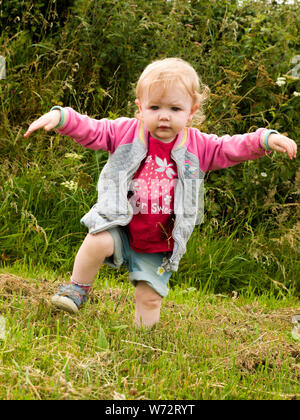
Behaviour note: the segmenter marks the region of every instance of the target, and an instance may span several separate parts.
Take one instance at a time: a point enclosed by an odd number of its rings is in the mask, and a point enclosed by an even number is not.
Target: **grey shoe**
[[[81,306],[87,301],[87,293],[84,289],[79,286],[73,284],[61,285],[58,293],[54,295],[51,299],[52,303],[57,307],[61,309],[70,313],[76,313]]]

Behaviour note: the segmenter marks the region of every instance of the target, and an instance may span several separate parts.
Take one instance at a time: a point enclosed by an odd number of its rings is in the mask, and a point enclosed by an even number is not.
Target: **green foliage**
[[[211,89],[211,97],[206,110],[206,120],[199,129],[221,135],[252,131],[259,127],[272,127],[296,140],[299,136],[300,97],[293,92],[300,92],[299,70],[293,58],[299,55],[300,5],[271,5],[267,2],[203,0],[152,1],[88,0],[67,1],[42,0],[35,4],[25,1],[0,2],[0,53],[6,60],[6,80],[0,80],[0,203],[1,224],[0,231],[0,259],[5,266],[23,258],[33,262],[42,260],[51,267],[66,271],[70,270],[74,254],[86,231],[79,224],[79,219],[95,201],[97,178],[108,154],[84,150],[69,139],[50,133],[38,132],[25,141],[22,135],[30,122],[50,109],[54,104],[68,106],[96,118],[124,116],[132,116],[134,111],[134,87],[139,74],[151,60],[168,56],[178,56],[192,63],[203,80]],[[251,244],[255,238],[264,249],[265,241],[278,238],[277,252],[283,254],[292,249],[293,260],[283,261],[274,253],[271,265],[265,267],[270,278],[292,289],[300,287],[294,275],[288,276],[279,267],[299,261],[299,203],[300,185],[299,158],[291,163],[285,156],[274,153],[269,157],[206,175],[206,216],[204,224],[194,234],[190,244],[191,260],[188,254],[174,280],[185,281],[184,272],[188,273],[194,285],[211,278],[210,286],[230,288],[246,285],[247,262],[255,269]],[[213,247],[220,239],[230,237],[232,242],[223,244],[229,255],[227,274],[202,270],[214,254],[216,266],[221,258]],[[210,243],[202,256],[197,238]],[[78,153],[80,159],[65,157],[70,152]],[[285,77],[285,85],[277,85],[278,77]],[[185,271],[194,257],[193,271]],[[238,269],[232,268],[238,254]],[[243,247],[236,246],[237,239],[243,242]],[[266,280],[260,288],[269,287]]]
[[[58,31],[60,27],[64,25],[70,11],[71,6],[74,4],[74,0],[40,0],[36,2],[13,0],[6,1],[2,0],[0,3],[0,31],[6,33],[6,36],[13,36],[17,33],[25,31],[25,32],[29,32],[34,40],[38,40],[44,37],[45,34],[49,36]]]

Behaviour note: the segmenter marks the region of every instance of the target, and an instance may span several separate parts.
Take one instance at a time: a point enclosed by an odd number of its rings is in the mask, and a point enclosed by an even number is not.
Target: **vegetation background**
[[[27,140],[22,137],[28,124],[57,104],[72,107],[95,118],[125,116],[132,116],[134,112],[134,86],[143,68],[152,60],[168,56],[179,56],[191,62],[212,92],[206,111],[206,121],[199,129],[221,135],[247,132],[260,127],[269,127],[285,133],[297,141],[300,130],[300,97],[296,96],[300,89],[299,49],[300,45],[299,27],[300,23],[299,2],[292,5],[263,1],[137,1],[40,0],[38,4],[27,1],[10,0],[1,4],[1,53],[6,59],[6,79],[0,81],[1,110],[0,143],[1,180],[0,187],[1,216],[0,239],[1,263],[5,266],[21,261],[35,265],[43,264],[64,273],[71,270],[73,259],[85,230],[79,223],[80,218],[96,200],[96,184],[99,173],[107,157],[106,153],[83,150],[71,140],[52,133],[38,133]],[[274,153],[271,157],[209,174],[206,179],[206,215],[204,223],[195,231],[179,273],[172,278],[175,283],[188,281],[198,286],[208,282],[208,288],[237,289],[249,284],[249,268],[256,271],[255,286],[260,289],[277,287],[300,290],[299,239],[299,203],[300,185],[299,158],[291,163],[285,156]],[[228,275],[220,269],[220,262],[225,263],[225,259],[232,262]],[[285,85],[276,85],[277,77],[285,77]],[[268,280],[262,281],[262,271],[268,274]],[[72,152],[79,154],[79,159],[66,154]],[[236,252],[242,257],[235,261]],[[209,265],[208,254],[212,259]]]
[[[205,111],[206,120],[198,129],[220,135],[249,132],[261,127],[276,129],[298,142],[300,131],[300,3],[288,4],[274,1],[196,0],[152,0],[42,0],[38,2],[10,0],[0,2],[0,53],[6,60],[6,78],[0,81],[0,265],[3,273],[17,273],[37,279],[59,280],[68,278],[78,248],[87,231],[78,222],[96,200],[96,185],[100,171],[107,158],[106,152],[83,149],[72,140],[52,132],[37,132],[27,139],[22,136],[30,123],[55,105],[69,106],[94,118],[126,116],[134,116],[134,86],[142,70],[152,60],[169,56],[178,56],[192,63],[203,80],[211,89],[211,96]],[[273,153],[268,157],[224,170],[208,173],[205,181],[206,197],[204,223],[195,229],[178,272],[172,276],[171,286],[206,294],[212,292],[226,296],[247,293],[252,296],[272,296],[282,302],[286,299],[298,299],[300,290],[300,212],[299,208],[300,186],[299,157],[292,162],[282,154]],[[99,273],[99,285],[108,279],[120,286],[127,284],[126,270],[115,271],[104,266]],[[36,397],[40,390],[33,385],[32,395]],[[22,294],[21,286],[16,293]]]

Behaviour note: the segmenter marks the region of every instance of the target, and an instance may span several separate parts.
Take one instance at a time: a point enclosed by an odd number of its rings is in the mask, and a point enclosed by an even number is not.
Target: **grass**
[[[18,265],[0,271],[0,314],[5,320],[6,334],[0,342],[0,399],[127,399],[131,400],[148,399],[276,399],[300,399],[300,344],[291,337],[291,317],[299,308],[299,301],[291,295],[279,298],[269,293],[257,297],[249,287],[243,294],[211,294],[189,287],[173,287],[164,301],[160,324],[150,330],[138,330],[133,325],[134,300],[132,286],[127,283],[125,273],[116,276],[109,270],[102,270],[102,280],[97,280],[89,301],[83,309],[75,316],[60,312],[51,306],[50,297],[60,281],[68,281],[40,268],[30,272]]]
[[[126,272],[102,269],[89,303],[75,317],[54,310],[49,299],[60,282],[68,281],[76,250],[86,233],[79,220],[95,202],[97,177],[107,158],[107,152],[84,150],[71,139],[43,131],[25,140],[23,135],[29,123],[55,105],[69,106],[94,118],[132,116],[134,104],[133,85],[146,64],[157,58],[162,50],[166,56],[181,56],[191,62],[213,91],[205,113],[207,118],[200,130],[220,134],[246,132],[265,126],[286,133],[295,140],[299,137],[298,99],[293,93],[300,91],[299,78],[288,77],[294,65],[291,60],[297,53],[298,39],[296,6],[271,7],[267,4],[248,2],[237,10],[233,2],[201,2],[174,2],[174,6],[166,2],[122,2],[103,2],[102,8],[95,8],[94,2],[78,1],[67,19],[62,19],[59,32],[51,31],[64,13],[40,15],[43,4],[36,8],[27,2],[5,2],[7,30],[2,31],[3,54],[7,64],[6,79],[0,81],[1,117],[0,154],[0,324],[5,321],[6,337],[0,340],[0,399],[7,399],[177,399],[299,399],[299,343],[292,340],[290,318],[299,308],[300,173],[298,161],[290,162],[280,154],[207,175],[205,208],[206,222],[194,231],[177,273],[172,277],[170,294],[164,301],[161,322],[152,330],[136,330],[133,326],[133,288],[128,285]],[[275,81],[281,75],[287,76],[285,85],[279,88]],[[77,189],[68,188],[72,180]]]

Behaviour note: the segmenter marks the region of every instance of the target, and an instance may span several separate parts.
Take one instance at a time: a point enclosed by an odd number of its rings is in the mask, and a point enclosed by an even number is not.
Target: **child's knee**
[[[101,255],[104,255],[104,257],[108,257],[112,255],[114,251],[114,241],[112,235],[108,232],[104,231],[96,234],[88,234],[85,239],[86,244],[90,248],[91,252]]]
[[[152,288],[144,281],[139,281],[135,289],[135,296],[136,304],[141,306],[146,309],[151,310],[159,309],[161,307],[162,297]]]

